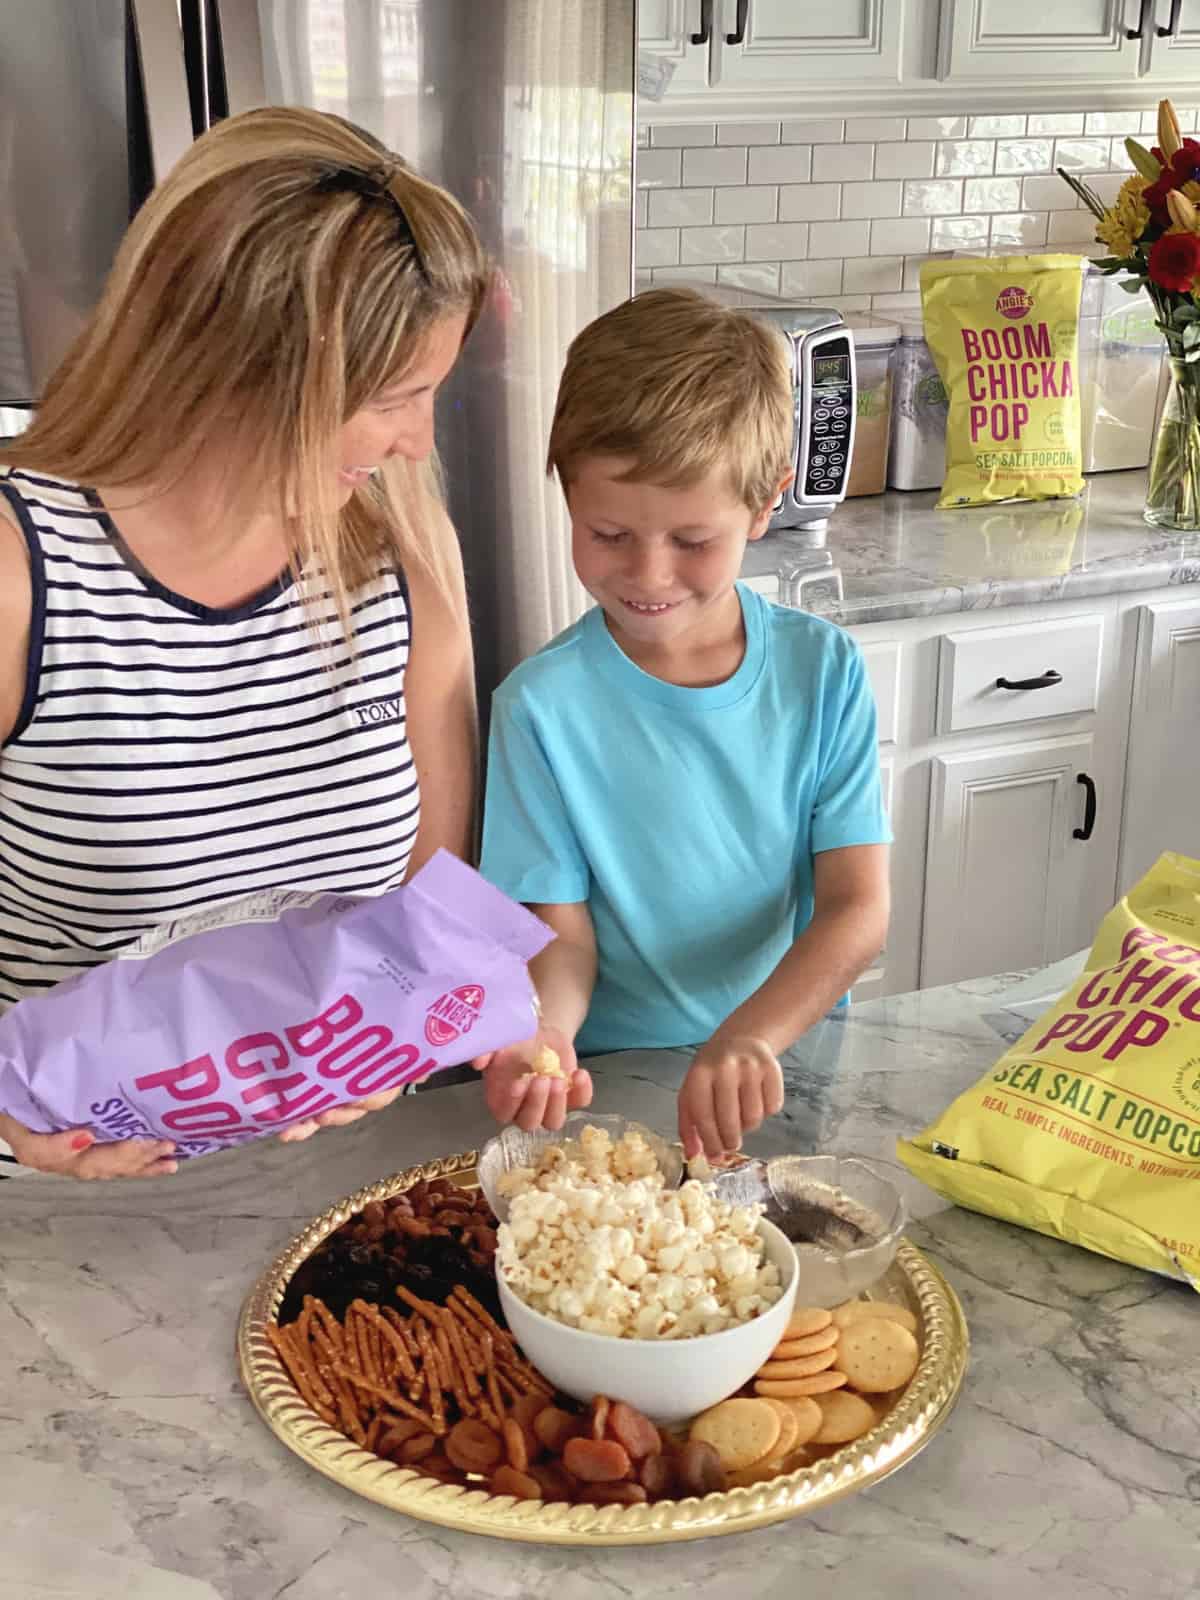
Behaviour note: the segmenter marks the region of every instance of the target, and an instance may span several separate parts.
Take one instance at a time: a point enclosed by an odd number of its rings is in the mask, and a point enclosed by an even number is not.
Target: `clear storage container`
[[[847,320],[854,342],[857,392],[855,435],[847,491],[847,497],[881,494],[886,488],[891,421],[892,362],[900,337],[900,327],[849,316]]]
[[[1159,382],[1165,350],[1164,339],[1155,325],[1153,308],[1145,293],[1130,294],[1121,286],[1126,274],[1106,275],[1090,265],[1085,271],[1079,330],[1079,360],[1083,471],[1087,473],[1147,466],[1151,454]]]
[[[895,354],[892,390],[892,429],[887,480],[890,487],[903,490],[940,488],[945,474],[945,441],[948,407],[948,397],[923,333],[922,322],[902,322],[900,341]]]

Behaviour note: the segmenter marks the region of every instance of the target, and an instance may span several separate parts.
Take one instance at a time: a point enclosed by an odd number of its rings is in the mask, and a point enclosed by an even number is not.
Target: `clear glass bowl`
[[[506,1173],[518,1167],[535,1167],[543,1150],[549,1145],[577,1141],[585,1127],[603,1128],[615,1144],[626,1132],[640,1132],[655,1153],[667,1189],[677,1187],[683,1178],[683,1161],[680,1149],[640,1123],[617,1115],[581,1111],[568,1114],[561,1130],[553,1132],[541,1129],[529,1133],[511,1125],[482,1148],[477,1169],[480,1185],[498,1219],[506,1222],[509,1202],[498,1193],[498,1181]]]
[[[797,1304],[830,1307],[861,1294],[884,1276],[891,1264],[908,1218],[899,1188],[874,1165],[856,1157],[828,1156],[785,1156],[766,1161],[751,1161],[716,1176],[711,1186],[727,1203],[764,1205],[766,1216],[793,1242],[799,1265]]]

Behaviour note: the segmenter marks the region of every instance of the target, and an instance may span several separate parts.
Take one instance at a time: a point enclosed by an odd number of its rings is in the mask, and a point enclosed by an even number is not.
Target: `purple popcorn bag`
[[[269,1135],[340,1105],[391,1090],[531,1036],[536,1028],[535,997],[525,964],[554,937],[547,926],[446,851],[439,851],[404,887],[370,898],[270,891],[156,928],[115,959],[15,1005],[0,1020],[0,1108],[37,1133],[88,1125],[102,1142],[137,1136],[173,1139],[183,1159]]]

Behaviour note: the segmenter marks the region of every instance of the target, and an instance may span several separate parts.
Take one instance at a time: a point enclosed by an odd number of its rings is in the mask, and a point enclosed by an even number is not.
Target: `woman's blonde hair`
[[[789,351],[782,334],[743,310],[724,306],[692,289],[671,287],[643,292],[592,322],[572,341],[561,380],[548,451],[547,472],[557,473],[565,492],[578,465],[587,456],[633,457],[634,464],[622,478],[672,487],[691,486],[716,469],[723,471],[735,496],[756,513],[773,503],[792,462],[794,403]]]
[[[367,133],[338,117],[300,108],[264,108],[226,119],[196,141],[138,212],[123,241],[98,306],[50,380],[32,426],[3,452],[10,465],[114,489],[177,481],[214,436],[232,453],[225,477],[235,491],[239,477],[276,493],[291,533],[294,570],[327,586],[347,627],[350,593],[387,565],[416,561],[445,589],[451,581],[443,546],[445,523],[434,464],[391,463],[338,509],[331,465],[341,424],[419,358],[423,340],[440,319],[457,314],[473,325],[486,292],[490,267],[467,213],[446,191],[420,178]]]

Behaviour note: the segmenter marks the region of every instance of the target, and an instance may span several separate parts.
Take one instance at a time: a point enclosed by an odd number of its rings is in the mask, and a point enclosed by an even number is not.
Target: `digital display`
[[[848,354],[835,356],[814,356],[812,365],[814,386],[848,383],[850,378]]]

